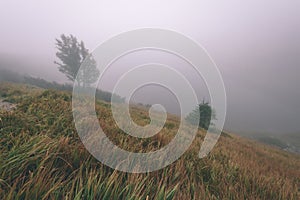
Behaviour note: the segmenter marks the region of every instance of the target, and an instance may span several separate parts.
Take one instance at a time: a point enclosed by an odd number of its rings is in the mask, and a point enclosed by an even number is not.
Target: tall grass
[[[217,145],[208,157],[200,160],[197,155],[205,133],[199,131],[195,140],[187,152],[178,160],[164,169],[146,174],[130,174],[116,171],[100,163],[87,152],[76,134],[72,118],[70,93],[55,91],[34,89],[27,87],[19,93],[14,92],[19,86],[7,84],[0,87],[4,98],[13,102],[17,103],[17,109],[12,111],[0,111],[0,199],[158,199],[299,199],[300,171],[300,157],[241,138],[231,134],[227,134],[221,137]],[[134,140],[116,127],[110,112],[110,105],[104,102],[98,102],[96,108],[102,127],[112,141],[121,147],[135,152],[142,147],[144,152],[158,149],[167,144],[173,137],[178,127],[178,119],[174,116],[169,116],[167,124],[159,134],[150,139],[138,139]],[[131,111],[133,119],[138,123],[145,124],[148,120],[147,110],[139,107],[133,107]]]

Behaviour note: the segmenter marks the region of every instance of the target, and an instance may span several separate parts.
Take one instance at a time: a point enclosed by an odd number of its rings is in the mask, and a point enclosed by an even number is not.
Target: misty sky
[[[0,23],[1,27],[0,38],[0,67],[10,68],[21,73],[25,73],[61,82],[65,81],[64,76],[58,72],[57,67],[52,63],[55,59],[55,39],[62,33],[74,35],[85,42],[87,47],[92,50],[104,41],[113,36],[122,32],[145,27],[170,29],[185,34],[204,46],[219,68],[223,77],[226,89],[228,101],[228,110],[225,128],[240,133],[281,133],[300,132],[300,89],[300,1],[296,0],[278,1],[274,0],[216,1],[139,1],[60,1],[56,0],[46,1],[25,1],[4,0],[0,1]],[[146,60],[136,55],[135,59]],[[127,64],[135,62],[127,60]],[[173,60],[173,64],[181,64]]]

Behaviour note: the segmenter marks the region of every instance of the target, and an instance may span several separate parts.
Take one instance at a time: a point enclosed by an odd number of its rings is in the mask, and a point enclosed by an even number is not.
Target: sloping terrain
[[[71,93],[51,90],[45,90],[31,86],[6,83],[0,83],[0,97],[8,102],[16,104],[16,109],[8,110],[0,110],[0,199],[300,199],[300,157],[296,155],[246,139],[228,133],[224,133],[209,156],[203,159],[198,159],[198,153],[205,134],[200,129],[195,140],[187,152],[178,160],[162,170],[145,174],[130,174],[116,171],[103,165],[91,156],[85,149],[76,133],[73,122],[71,107]],[[154,137],[145,139],[135,139],[125,134],[118,129],[112,118],[109,103],[98,101],[96,107],[100,123],[104,131],[113,142],[122,148],[133,151],[148,151],[158,149],[167,144],[176,133],[178,126],[178,119],[174,116],[169,116],[164,129]],[[147,109],[139,106],[133,106],[131,110],[132,118],[139,124],[147,124],[149,120]]]
[[[300,154],[300,134],[298,133],[285,133],[281,135],[276,135],[268,136],[270,135],[265,135],[253,136],[254,139],[259,141],[263,143],[271,145],[292,153],[295,153]]]

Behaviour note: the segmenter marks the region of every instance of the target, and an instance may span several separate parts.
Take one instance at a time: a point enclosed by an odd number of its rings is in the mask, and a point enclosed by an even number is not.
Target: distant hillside
[[[188,151],[178,160],[169,166],[159,171],[143,174],[129,174],[116,171],[102,164],[93,158],[85,149],[78,137],[73,122],[71,103],[71,93],[67,91],[47,90],[29,85],[5,83],[0,83],[0,99],[14,104],[17,108],[10,110],[0,110],[0,199],[144,199],[181,199],[300,199],[300,157],[296,155],[247,139],[228,133],[222,135],[217,144],[209,156],[203,159],[198,159],[198,153],[205,134],[201,129]],[[159,149],[172,140],[178,128],[178,120],[176,116],[168,116],[167,122],[161,132],[151,138],[141,139],[131,137],[119,130],[112,118],[109,102],[97,101],[96,106],[96,111],[99,115],[99,122],[110,139],[120,147],[130,151],[151,151]],[[147,107],[132,105],[131,110],[131,116],[136,123],[143,125],[148,123],[149,119]]]
[[[282,149],[282,150],[297,154],[300,154],[300,133],[284,133],[280,134],[260,133],[243,133],[245,134],[241,134],[246,137],[260,142],[274,147]]]
[[[51,82],[43,79],[41,78],[29,76],[20,75],[19,73],[9,70],[5,69],[0,69],[0,81],[3,82],[8,82],[19,83],[28,84],[39,87],[45,89],[52,89],[71,92],[73,89],[73,85],[67,83],[63,84],[55,82],[55,81]],[[123,102],[126,100],[120,96],[119,95],[110,93],[110,92],[97,89],[96,92],[96,98],[103,101],[110,102],[112,98],[112,96],[114,96],[114,100],[118,102]]]
[[[282,138],[282,140],[284,140],[287,144],[289,146],[293,146],[296,150],[297,153],[300,153],[300,133],[287,133],[289,134],[285,134]]]
[[[274,146],[289,152],[294,153],[300,154],[300,135],[298,134],[283,134],[285,135],[277,136],[279,135],[271,136],[267,136],[269,135],[256,137],[253,139],[255,139],[263,143]]]

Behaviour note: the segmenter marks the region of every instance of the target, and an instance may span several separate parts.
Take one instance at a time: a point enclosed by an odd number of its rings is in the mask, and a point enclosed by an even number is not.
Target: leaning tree
[[[54,61],[58,66],[59,71],[65,74],[68,79],[74,82],[76,79],[76,83],[81,87],[85,87],[89,86],[96,81],[99,75],[99,71],[97,68],[97,64],[95,60],[88,50],[85,46],[83,41],[79,42],[76,37],[72,35],[68,36],[61,34],[60,39],[56,39],[56,46],[57,50],[56,56],[59,58],[60,62]],[[80,71],[78,74],[80,66],[83,62],[85,62]]]

